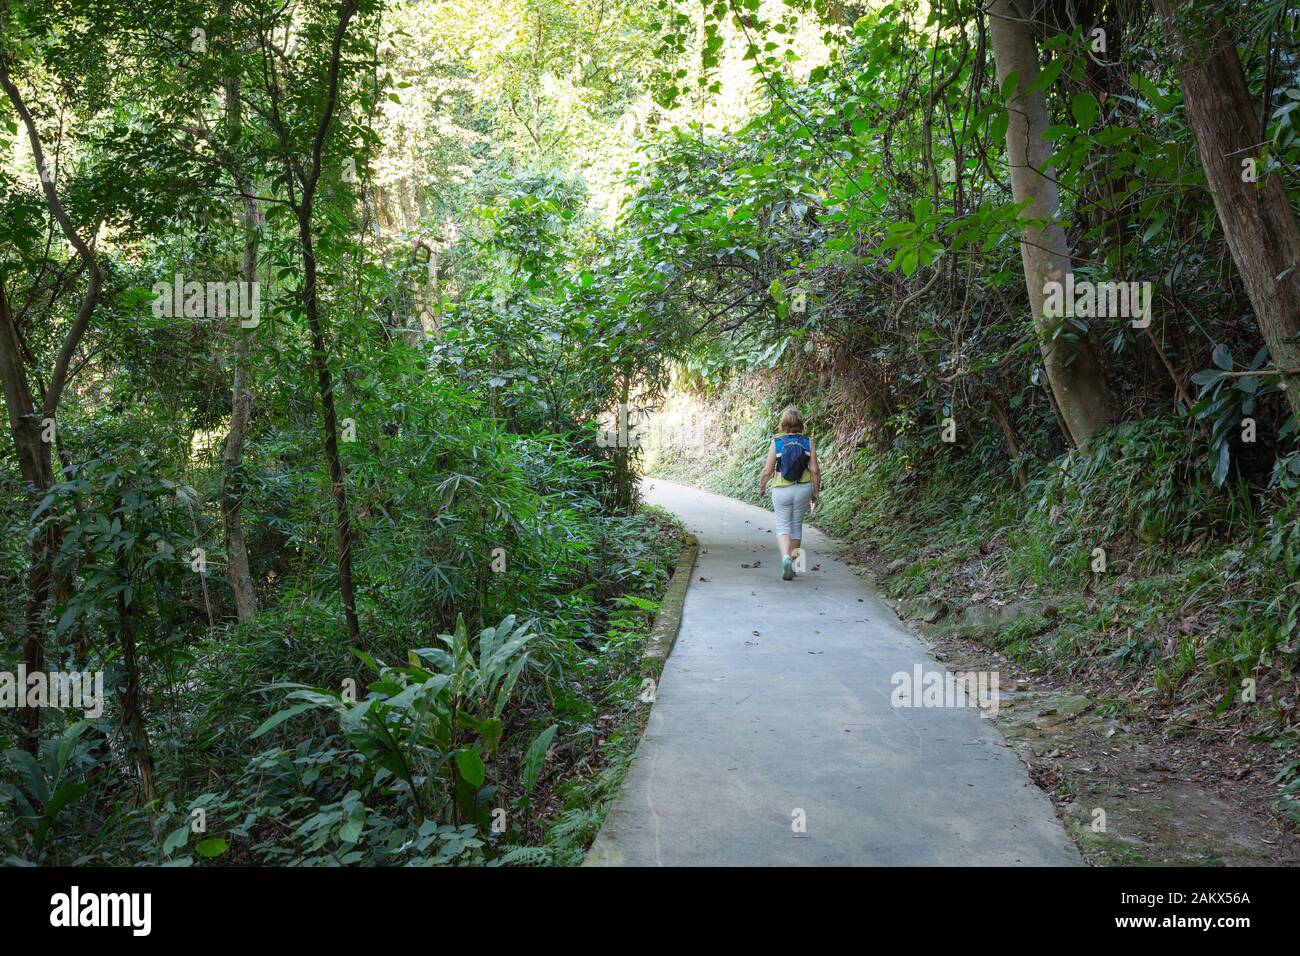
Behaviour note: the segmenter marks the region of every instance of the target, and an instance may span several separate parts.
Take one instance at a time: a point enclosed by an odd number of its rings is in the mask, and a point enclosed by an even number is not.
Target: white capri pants
[[[782,486],[774,486],[771,490],[772,502],[776,520],[776,530],[778,535],[785,534],[796,540],[802,540],[802,521],[811,499],[813,483],[807,482],[801,484]]]

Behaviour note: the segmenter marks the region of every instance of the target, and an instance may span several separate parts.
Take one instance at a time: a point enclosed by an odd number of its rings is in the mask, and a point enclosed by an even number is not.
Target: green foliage
[[[1234,374],[1232,353],[1224,346],[1218,345],[1212,353],[1214,367],[1198,372],[1191,376],[1193,382],[1201,387],[1200,400],[1190,409],[1196,420],[1210,423],[1209,454],[1214,482],[1222,487],[1228,476],[1232,439],[1245,433],[1244,423],[1249,418],[1250,442],[1259,441],[1253,416],[1262,397],[1280,392],[1277,375],[1268,376],[1263,367],[1268,356],[1268,347],[1259,349],[1243,374]],[[1293,429],[1285,425],[1280,434],[1284,435]]]
[[[359,655],[378,675],[365,699],[353,702],[342,692],[291,684],[288,699],[300,702],[271,716],[251,735],[255,739],[310,708],[326,708],[336,715],[339,730],[360,762],[367,789],[387,787],[417,821],[455,817],[487,827],[494,786],[484,786],[488,774],[483,760],[495,758],[504,730],[501,716],[528,659],[523,649],[533,635],[508,616],[499,626],[480,631],[476,660],[463,620],[458,620],[454,634],[438,636],[447,647],[415,650],[411,656],[430,663],[432,670],[411,663],[404,667],[386,667],[367,655]],[[348,828],[339,834],[343,842],[356,842],[361,833]],[[365,822],[363,809],[353,809],[349,817]]]
[[[1151,560],[1156,560],[1158,548],[1186,544],[1198,536],[1229,536],[1253,525],[1256,516],[1249,500],[1223,494],[1196,463],[1182,424],[1174,419],[1154,419],[1122,425],[1097,437],[1086,452],[1067,454],[1046,470],[1037,486],[1038,494],[1026,516],[1023,534],[1030,563],[1012,579],[1031,580],[1036,584],[1061,586],[1071,579],[1079,580],[1089,573],[1092,548],[1102,545],[1125,572],[1146,570],[1129,556],[1151,547]],[[1044,570],[1030,570],[1043,564],[1036,549],[1049,553]]]
[[[102,721],[45,713],[32,740],[10,713],[1,714],[0,845],[16,862],[117,864],[437,864],[575,862],[597,827],[639,730],[638,655],[678,540],[673,523],[635,508],[637,467],[755,500],[758,471],[780,404],[803,405],[827,472],[820,522],[858,542],[905,558],[892,590],[914,595],[967,573],[979,543],[998,541],[1000,591],[1052,595],[1095,585],[1088,557],[1100,545],[1128,585],[1045,632],[1037,620],[997,636],[998,647],[1035,663],[1103,658],[1168,697],[1187,693],[1207,667],[1217,684],[1290,666],[1300,542],[1300,451],[1241,284],[1229,273],[1165,31],[1137,5],[1107,5],[1107,27],[1126,42],[1100,59],[1071,15],[1044,9],[1038,91],[1046,95],[1054,178],[1077,279],[1151,282],[1158,304],[1152,329],[1075,316],[1051,335],[1097,342],[1117,404],[1117,426],[1074,451],[1058,425],[1020,262],[1024,211],[1008,193],[1003,146],[1014,76],[999,87],[979,4],[891,1],[849,23],[842,4],[745,0],[685,7],[669,0],[294,4],[69,0],[0,10],[0,56],[30,107],[61,216],[42,187],[17,109],[0,105],[0,277],[11,432],[36,422],[55,372],[70,374],[39,462],[0,460],[0,665],[41,646],[48,664],[103,669],[111,698]],[[1300,186],[1300,96],[1285,4],[1256,0],[1229,15],[1265,125],[1259,172]],[[152,286],[176,277],[218,283],[257,278],[260,320],[156,308]],[[675,384],[721,409],[693,438],[628,445],[606,440],[668,397]],[[1170,630],[1174,584],[1148,577],[1174,559],[1187,574],[1186,618],[1237,588],[1213,636],[1192,628],[1161,647],[1140,629]],[[91,243],[103,285],[84,326],[73,320],[92,284],[66,225]],[[235,613],[241,541],[256,611]],[[343,620],[356,603],[356,641]]]
[[[623,115],[639,97],[649,44],[642,2],[534,5],[513,41],[498,42],[511,5],[368,2],[296,6],[196,3],[6,7],[1,52],[33,110],[71,224],[94,240],[105,284],[82,341],[69,354],[73,383],[58,411],[50,481],[31,494],[10,455],[0,462],[0,664],[11,670],[29,634],[42,638],[48,664],[103,669],[109,699],[91,751],[33,773],[72,718],[43,712],[35,757],[18,745],[23,731],[12,712],[0,713],[5,745],[0,847],[17,860],[119,864],[431,864],[526,859],[506,852],[543,837],[555,787],[577,772],[569,741],[582,737],[581,766],[601,758],[591,730],[621,698],[677,545],[675,524],[634,510],[636,454],[597,442],[599,424],[629,397],[652,398],[670,357],[637,299],[615,287],[633,255],[608,232],[609,189],[637,130]],[[14,315],[28,380],[37,394],[46,386],[86,281],[27,162],[26,133],[8,105],[0,106],[0,271],[6,319]],[[251,269],[261,294],[258,320],[160,306],[154,283],[242,281]],[[258,608],[250,620],[237,620],[232,585],[237,517]],[[361,648],[345,628],[340,521],[347,520]],[[29,564],[50,544],[53,586],[28,618]],[[247,436],[232,449],[239,388],[253,397]],[[279,686],[307,695],[281,711]],[[494,805],[513,815],[503,832],[489,816]],[[360,704],[343,700],[348,681],[362,683]],[[207,831],[191,826],[196,810],[212,817]]]
[[[12,838],[18,847],[29,846],[26,862],[37,864],[51,862],[59,857],[47,848],[48,839],[60,821],[60,817],[75,814],[75,806],[87,793],[84,775],[95,763],[95,742],[81,740],[89,726],[85,721],[73,723],[61,736],[45,740],[36,756],[19,749],[6,749],[0,757],[15,782],[0,781],[0,820],[7,816],[15,829]],[[19,862],[18,858],[10,857],[5,863]]]

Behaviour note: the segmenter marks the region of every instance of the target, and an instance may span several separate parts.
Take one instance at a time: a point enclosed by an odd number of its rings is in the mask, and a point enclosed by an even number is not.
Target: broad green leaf
[[[186,844],[190,833],[190,827],[188,823],[177,828],[170,833],[164,842],[162,848],[164,855],[169,855],[177,849]]]
[[[552,740],[558,729],[558,725],[551,725],[537,736],[530,744],[525,754],[522,784],[525,792],[530,792],[535,786],[539,778]]]
[[[229,848],[226,840],[222,838],[208,838],[198,843],[195,848],[195,852],[200,856],[206,858],[214,858],[226,852]]]
[[[1082,91],[1075,94],[1071,101],[1071,112],[1081,129],[1089,129],[1097,119],[1099,112],[1099,108],[1097,100],[1090,92]]]
[[[456,765],[462,779],[467,783],[476,788],[482,786],[486,777],[486,770],[479,752],[473,748],[466,748],[457,751],[455,757]]]
[[[279,712],[269,718],[258,727],[249,739],[256,739],[290,718],[300,713],[318,707],[316,703],[310,702],[295,705]]]

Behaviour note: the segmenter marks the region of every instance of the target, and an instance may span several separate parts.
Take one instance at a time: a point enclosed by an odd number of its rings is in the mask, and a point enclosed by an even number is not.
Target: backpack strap
[[[811,455],[811,446],[810,439],[804,435],[779,435],[774,437],[775,454],[779,457],[783,450],[783,445],[785,441],[794,440],[801,444],[807,454]]]

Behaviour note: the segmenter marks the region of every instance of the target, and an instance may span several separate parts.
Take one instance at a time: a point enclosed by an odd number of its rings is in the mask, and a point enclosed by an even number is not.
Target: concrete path
[[[865,583],[831,555],[829,538],[806,529],[807,571],[792,582],[782,582],[771,511],[653,478],[645,482],[646,499],[676,513],[700,540],[700,553],[686,598],[681,630],[661,679],[646,730],[619,796],[587,857],[587,865],[1078,865],[1081,858],[1065,835],[1046,796],[1034,785],[995,727],[973,707],[896,707],[891,704],[895,672],[942,671]]]

